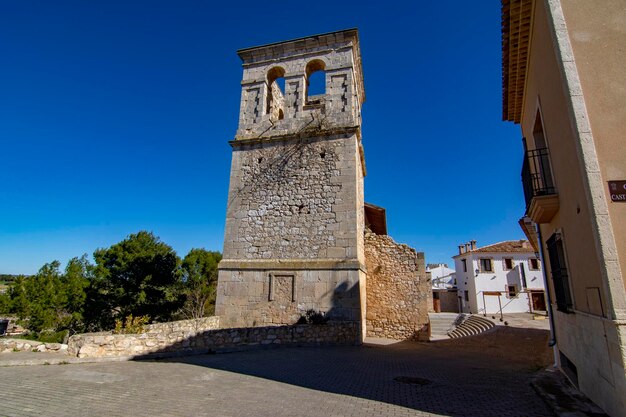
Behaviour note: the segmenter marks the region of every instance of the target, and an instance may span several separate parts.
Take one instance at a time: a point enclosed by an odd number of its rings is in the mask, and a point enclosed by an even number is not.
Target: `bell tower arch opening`
[[[284,119],[284,107],[285,69],[279,66],[277,66],[270,69],[267,74],[267,94],[266,113],[270,115],[270,120],[274,122]]]
[[[308,63],[305,70],[306,80],[306,100],[307,104],[316,103],[320,101],[322,96],[326,94],[326,74],[325,70],[326,66],[325,62],[320,59],[314,59]]]

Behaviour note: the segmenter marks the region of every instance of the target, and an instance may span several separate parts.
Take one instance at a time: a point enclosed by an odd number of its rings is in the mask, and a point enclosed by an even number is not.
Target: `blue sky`
[[[237,128],[242,70],[236,49],[353,27],[359,27],[367,101],[363,108],[363,141],[368,171],[365,184],[366,201],[386,207],[390,236],[425,253],[427,262],[450,262],[458,244],[476,238],[479,246],[524,236],[516,224],[524,209],[520,173],[522,150],[519,127],[501,120],[500,2],[366,2],[360,1],[283,3],[181,1],[0,1],[0,237],[0,273],[34,273],[44,262],[69,259],[115,243],[140,230],[151,230],[183,256],[194,246],[221,251],[230,164],[230,141]]]

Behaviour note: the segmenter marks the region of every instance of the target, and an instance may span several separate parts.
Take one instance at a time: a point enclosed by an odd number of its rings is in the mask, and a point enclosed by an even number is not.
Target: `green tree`
[[[26,280],[25,284],[26,296],[28,304],[28,322],[27,327],[31,330],[38,333],[44,330],[51,330],[55,331],[59,328],[64,326],[69,320],[69,314],[66,308],[67,299],[62,287],[61,275],[59,271],[60,262],[56,261],[43,265],[38,272],[32,277]]]
[[[27,278],[23,276],[18,276],[12,283],[8,290],[8,294],[10,299],[9,308],[10,313],[14,314],[21,319],[26,319],[30,312],[29,303],[26,290],[26,282]]]
[[[0,314],[6,315],[11,313],[10,312],[11,300],[8,292],[4,293],[0,293]]]
[[[67,322],[65,326],[72,334],[84,330],[84,319],[83,315],[85,307],[86,297],[86,289],[88,288],[93,275],[94,266],[89,262],[86,253],[81,258],[76,257],[69,260],[66,266],[64,275],[61,278],[61,289],[65,303],[64,307],[68,315]]]
[[[93,289],[88,296],[92,307],[102,308],[100,325],[110,327],[116,318],[123,318],[131,314],[136,317],[148,315],[154,321],[169,321],[174,313],[180,309],[184,301],[180,268],[180,260],[173,249],[149,232],[141,231],[106,249],[97,249],[94,254],[96,265],[94,273]]]
[[[217,266],[222,257],[221,253],[202,249],[192,249],[185,257],[182,264],[185,300],[182,311],[185,318],[198,318],[214,314],[215,301],[217,282]]]

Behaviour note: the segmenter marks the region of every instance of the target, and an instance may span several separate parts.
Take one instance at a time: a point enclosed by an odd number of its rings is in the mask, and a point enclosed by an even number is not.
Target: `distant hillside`
[[[7,284],[11,283],[17,278],[20,276],[29,277],[25,275],[0,274],[0,284]]]

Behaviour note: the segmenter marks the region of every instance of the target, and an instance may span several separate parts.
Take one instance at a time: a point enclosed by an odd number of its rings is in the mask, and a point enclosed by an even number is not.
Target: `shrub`
[[[69,332],[68,330],[64,330],[56,332],[51,330],[47,330],[38,333],[32,332],[16,337],[20,339],[38,341],[44,343],[63,343],[65,342]]]
[[[68,334],[68,330],[65,330],[56,332],[52,331],[43,331],[39,333],[36,339],[37,340],[43,343],[64,343],[65,340]]]
[[[138,334],[144,332],[144,327],[149,321],[149,316],[146,315],[142,316],[134,317],[130,313],[123,322],[120,318],[115,320],[115,328],[113,331],[114,334]]]

